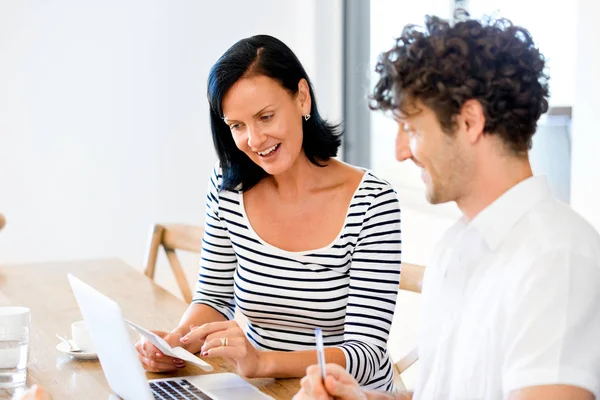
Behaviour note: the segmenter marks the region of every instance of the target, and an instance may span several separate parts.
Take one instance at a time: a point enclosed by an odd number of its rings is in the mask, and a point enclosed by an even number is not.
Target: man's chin
[[[439,193],[434,190],[427,188],[426,193],[426,199],[430,204],[434,205],[446,203],[452,200],[446,198]]]
[[[427,201],[432,205],[436,205],[441,203],[438,200],[438,199],[428,196],[426,196]]]

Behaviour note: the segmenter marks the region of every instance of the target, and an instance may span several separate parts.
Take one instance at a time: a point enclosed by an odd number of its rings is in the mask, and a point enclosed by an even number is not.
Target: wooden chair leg
[[[148,248],[147,257],[145,261],[145,268],[144,272],[146,276],[153,280],[155,275],[158,252],[162,239],[164,232],[164,227],[160,225],[155,225],[150,237]]]
[[[192,301],[192,294],[186,278],[185,273],[176,255],[174,250],[165,248],[166,254],[176,279],[178,285],[181,291],[185,301],[189,305]]]
[[[397,391],[401,393],[404,392],[406,392],[406,387],[399,373],[395,373],[394,380],[394,386],[396,390]]]
[[[397,370],[401,373],[408,369],[411,366],[418,360],[418,350],[416,347],[413,349],[407,354],[398,361],[395,364]]]

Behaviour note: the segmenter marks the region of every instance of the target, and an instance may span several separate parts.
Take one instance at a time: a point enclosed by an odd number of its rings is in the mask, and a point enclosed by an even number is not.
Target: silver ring
[[[224,338],[220,338],[221,346],[228,346],[228,338],[226,337]]]

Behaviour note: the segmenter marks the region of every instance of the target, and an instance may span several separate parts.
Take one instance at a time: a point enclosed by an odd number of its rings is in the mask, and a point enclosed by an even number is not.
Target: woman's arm
[[[202,245],[200,267],[191,306],[183,317],[178,328],[185,330],[189,330],[190,325],[201,325],[206,322],[212,322],[216,320],[234,320],[235,305],[234,298],[234,275],[238,261],[231,242],[228,230],[221,216],[222,210],[225,206],[220,204],[219,186],[222,178],[219,171],[216,167],[210,177],[207,194],[205,230]],[[197,311],[208,311],[209,315],[203,315]],[[192,307],[197,304],[210,307]],[[216,313],[221,314],[220,318]]]
[[[387,351],[387,342],[394,312],[400,276],[401,248],[400,208],[396,193],[391,186],[382,183],[381,189],[374,193],[372,201],[365,213],[363,224],[353,253],[350,271],[350,284],[345,323],[344,343],[341,347],[346,356],[347,371],[356,379],[361,386],[369,384],[383,368],[388,368],[388,377],[392,376]]]
[[[192,303],[188,308],[182,317],[177,327],[171,331],[170,335],[178,336],[179,338],[183,337],[189,333],[193,327],[198,327],[212,322],[227,321],[224,315],[213,308],[205,304],[196,303]],[[198,353],[203,345],[203,342],[193,342],[185,346],[187,350],[193,353]]]
[[[212,322],[223,321],[234,318],[233,275],[237,266],[237,260],[226,228],[220,216],[219,193],[219,186],[221,178],[219,170],[215,167],[209,179],[206,202],[206,221],[202,246],[200,267],[192,303],[184,314],[179,324],[170,333],[164,332],[154,332],[162,337],[172,346],[181,345],[180,338],[189,333],[192,327]],[[170,371],[184,366],[184,362],[161,354],[151,343],[140,341],[136,346],[140,355],[140,359],[147,370],[155,372]],[[199,351],[203,343],[191,343],[187,346],[188,350],[195,353]]]
[[[260,359],[261,363],[256,377],[291,378],[303,376],[307,368],[317,362],[317,355],[316,351],[310,350],[305,351],[300,351],[286,352],[278,351],[262,352]],[[327,363],[337,364],[345,368],[346,359],[342,350],[338,348],[325,348],[325,358]]]
[[[303,376],[307,367],[317,362],[317,350],[290,351],[265,351],[257,350],[249,341],[243,330],[239,326],[236,321],[226,321],[206,324],[192,331],[180,340],[187,346],[201,343],[201,356],[206,357],[223,357],[229,359],[235,364],[237,372],[241,375],[248,378],[290,378]],[[325,357],[327,361],[345,367],[345,356],[341,349],[332,347],[325,349]]]

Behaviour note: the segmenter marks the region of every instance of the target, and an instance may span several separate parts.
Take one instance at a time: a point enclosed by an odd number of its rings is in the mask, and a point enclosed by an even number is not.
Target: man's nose
[[[401,162],[406,160],[412,158],[412,152],[410,148],[408,135],[404,128],[404,124],[399,123],[396,140],[396,156],[397,160]]]

